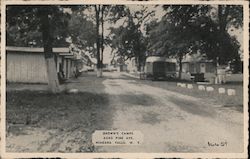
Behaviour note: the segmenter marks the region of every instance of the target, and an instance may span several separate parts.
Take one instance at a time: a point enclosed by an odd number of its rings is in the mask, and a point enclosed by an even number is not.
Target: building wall
[[[48,83],[46,64],[43,52],[32,52],[12,51],[8,51],[10,50],[6,51],[6,59],[7,57],[6,68],[7,80],[8,82],[27,83]],[[75,61],[71,58],[66,58],[57,54],[56,58],[55,59],[57,72],[60,72],[59,68],[60,64],[61,64],[65,77],[65,78],[69,78],[73,76],[74,75],[73,73],[75,65]]]
[[[131,58],[133,59],[128,60],[127,65],[127,70],[131,72],[135,72],[137,69],[135,61],[135,58]]]
[[[193,63],[189,63],[185,62],[187,63],[183,63],[182,68],[182,72],[187,73],[187,72],[194,73],[198,73],[202,72],[201,65],[202,64],[206,65],[205,66],[205,72],[202,73],[214,73],[215,71],[215,67],[213,63],[208,62],[200,63],[201,62]]]
[[[67,67],[66,63],[67,65],[66,58],[62,58],[62,61],[63,71],[66,79],[67,77],[66,78],[67,75]]]
[[[59,66],[60,68],[60,64],[62,64],[62,57],[61,56],[57,56],[57,72],[61,71],[60,70]]]
[[[127,65],[125,64],[123,65],[118,65],[118,71],[121,72],[127,71]]]
[[[65,74],[65,78],[68,78],[73,77],[73,73],[75,65],[74,67],[74,61],[72,59],[68,58],[63,58],[59,61],[62,62],[64,74]]]
[[[6,66],[7,80],[9,82],[31,83],[47,83],[48,79],[47,78],[47,74],[46,65],[43,53],[31,53],[11,52],[7,52],[7,62]]]
[[[70,78],[71,76],[71,60],[69,59],[67,59],[67,78]]]
[[[189,72],[192,73],[196,73],[198,71],[197,68],[197,64],[195,63],[189,63]]]
[[[201,63],[196,63],[195,66],[195,70],[197,73],[201,73]]]
[[[189,63],[183,63],[182,66],[182,72],[186,73],[189,72]],[[177,70],[178,70],[178,69],[177,68]]]
[[[206,72],[211,73],[215,73],[216,68],[214,64],[212,63],[207,63],[206,66]]]

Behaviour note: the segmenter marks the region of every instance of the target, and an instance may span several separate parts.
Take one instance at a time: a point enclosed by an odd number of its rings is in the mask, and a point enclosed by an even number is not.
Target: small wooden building
[[[215,73],[216,67],[213,61],[209,60],[201,60],[199,61],[183,61],[182,64],[182,72],[189,73]]]
[[[135,63],[135,58],[134,57],[130,59],[126,62],[127,66],[127,70],[130,72],[136,72],[137,70],[136,61]]]
[[[200,73],[206,74],[215,73],[216,69],[216,65],[213,60],[209,60],[205,55],[198,52],[194,54],[188,54],[184,56],[182,63],[182,72],[185,73],[189,73],[193,74]]]
[[[47,83],[48,81],[47,76],[46,65],[44,55],[44,49],[42,48],[23,47],[19,47],[7,46],[6,49],[6,74],[7,82],[28,83]],[[53,53],[55,53],[56,54],[55,59],[56,64],[57,72],[59,72],[61,66],[66,78],[70,78],[73,74],[75,57],[74,54],[69,51],[69,48],[53,48]]]
[[[70,53],[68,48],[54,48],[53,52],[57,55],[55,57],[57,72],[61,71],[60,70],[60,67],[62,67],[61,69],[64,73],[66,79],[67,79],[73,76],[73,73],[76,66],[76,60],[77,60],[75,56],[73,55],[75,54]]]

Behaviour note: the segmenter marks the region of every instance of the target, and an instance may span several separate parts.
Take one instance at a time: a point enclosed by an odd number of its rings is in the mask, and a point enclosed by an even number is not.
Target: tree
[[[50,13],[49,9],[44,7],[44,8],[39,9],[38,15],[39,15],[41,22],[41,26],[43,41],[44,52],[47,69],[47,71],[48,83],[49,87],[53,93],[59,92],[59,83],[56,69],[55,65],[56,66],[52,49],[52,45],[51,29],[49,19],[49,13]]]
[[[101,52],[100,54],[101,50],[101,48],[100,44],[101,46],[100,31],[100,17],[101,7],[102,6],[98,5],[93,6],[95,7],[95,12],[96,28],[96,40],[97,56],[97,77],[101,77],[102,75],[102,67]]]
[[[115,55],[119,57],[120,61],[124,62],[125,61],[134,57],[137,65],[137,70],[140,71],[145,62],[146,55],[146,51],[147,39],[143,34],[141,29],[144,24],[143,23],[145,19],[149,16],[153,15],[153,12],[147,10],[147,7],[144,7],[140,10],[135,11],[137,12],[132,13],[129,8],[128,6],[119,6],[116,8],[114,8],[113,13],[115,14],[114,19],[111,19],[114,23],[120,19],[123,19],[123,25],[118,27],[118,28],[111,27],[110,37],[109,42],[110,40],[110,46],[115,50]]]
[[[218,5],[217,8],[217,14],[215,13],[214,17],[208,17],[211,19],[206,22],[208,26],[211,26],[204,29],[203,30],[203,40],[205,45],[203,45],[204,49],[205,50],[208,57],[208,58],[212,59],[218,63],[220,65],[224,65],[233,60],[234,59],[238,59],[239,57],[239,51],[240,45],[238,41],[237,42],[236,37],[235,37],[229,34],[229,30],[242,27],[243,23],[243,7],[241,6],[233,5]],[[210,20],[214,18],[216,20]]]
[[[95,5],[95,9],[96,31],[96,38],[97,56],[97,77],[102,77],[102,69],[103,65],[104,49],[105,48],[104,46],[106,42],[104,41],[106,40],[104,36],[104,26],[105,20],[103,19],[108,16],[110,11],[112,8],[112,6],[108,5]]]
[[[83,5],[81,6],[71,6],[72,13],[70,23],[69,21],[70,36],[75,47],[89,53],[91,57],[95,57],[97,60],[97,76],[100,77],[102,76],[103,57],[105,45],[104,28],[105,19],[108,14],[110,7],[109,5]],[[82,55],[86,57],[86,54]],[[87,11],[88,13],[84,12]]]
[[[31,39],[35,46],[39,46],[42,45],[44,49],[44,55],[46,63],[49,90],[53,93],[56,93],[60,91],[54,56],[52,49],[53,46],[56,41],[55,39],[59,40],[59,41],[65,37],[65,33],[60,35],[59,32],[65,29],[67,24],[65,19],[62,7],[58,6],[7,6],[7,45],[13,45],[17,44],[17,46],[28,46]],[[53,33],[55,27],[57,28],[57,32]],[[9,30],[15,30],[14,34]],[[34,34],[34,37],[30,36]],[[36,35],[35,33],[40,33]]]
[[[69,34],[71,41],[71,42],[75,47],[76,49],[81,50],[82,54],[82,56],[90,58],[91,57],[96,57],[96,47],[94,46],[96,42],[96,33],[95,26],[94,22],[90,19],[84,14],[84,10],[88,9],[89,6],[79,6],[76,8],[72,8],[71,18],[70,18],[68,27],[69,29]]]
[[[162,7],[165,9],[166,13],[160,22],[156,23],[157,22],[153,22],[149,27],[148,32],[150,39],[149,50],[151,50],[154,54],[163,56],[168,57],[176,57],[178,61],[179,65],[179,78],[181,78],[182,62],[184,55],[195,52],[198,50],[197,46],[200,40],[197,31],[199,27],[196,23],[197,19],[204,16],[207,10],[208,10],[207,6],[197,5],[166,5]]]
[[[184,55],[188,53],[190,54],[200,52],[206,55],[209,59],[213,59],[215,62],[219,58],[219,64],[225,64],[238,56],[239,44],[236,39],[236,38],[229,35],[228,30],[231,26],[238,27],[242,26],[242,7],[238,6],[218,6],[218,15],[214,17],[212,13],[214,7],[207,5],[170,5],[166,6],[163,6],[166,12],[165,16],[162,19],[158,24],[154,22],[149,30],[150,42],[150,50],[154,50],[155,54],[160,54],[169,57],[173,56],[178,58],[179,66],[179,78],[181,78],[182,60]]]
[[[12,46],[28,46],[41,47],[43,46],[41,26],[41,20],[38,16],[38,12],[42,9],[41,6],[8,6],[7,9],[6,33],[6,41],[7,45]],[[53,47],[59,47],[63,46],[68,45],[65,39],[68,35],[68,30],[67,23],[70,18],[69,14],[63,12],[63,8],[60,6],[45,6],[53,9],[49,15],[50,17],[51,30],[54,30],[51,34],[53,41]]]
[[[72,29],[72,33],[73,32],[77,33],[73,39],[73,43],[77,44],[78,47],[87,51],[92,52],[91,56],[94,56],[97,60],[97,75],[98,77],[102,77],[103,57],[105,41],[104,32],[104,28],[105,18],[107,15],[109,11],[110,6],[108,5],[86,5],[82,6],[74,7],[73,12],[73,16],[77,17],[78,20],[74,20],[77,22],[73,22],[72,28],[79,28],[77,29]],[[88,10],[90,14],[86,14],[83,11]],[[77,24],[79,25],[74,25]]]

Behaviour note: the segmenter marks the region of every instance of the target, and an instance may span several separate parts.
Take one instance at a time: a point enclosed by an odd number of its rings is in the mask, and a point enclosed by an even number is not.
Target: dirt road
[[[218,105],[214,105],[206,102],[201,99],[188,96],[143,84],[138,81],[131,79],[120,79],[120,74],[108,74],[114,78],[104,80],[103,84],[104,84],[106,93],[110,95],[110,103],[116,110],[114,115],[112,128],[116,130],[140,130],[144,135],[144,142],[138,146],[104,146],[98,147],[98,151],[117,152],[242,152],[243,148],[243,114],[236,111],[224,108]],[[210,146],[216,143],[226,143],[226,146]]]
[[[174,152],[243,152],[243,113],[241,112],[212,103],[208,100],[189,96],[162,88],[151,86],[140,81],[124,75],[120,73],[105,73],[103,78],[99,79],[94,76],[87,75],[74,80],[67,84],[67,88],[77,88],[82,93],[70,95],[64,94],[52,97],[45,94],[37,94],[34,99],[22,100],[26,97],[10,102],[6,112],[9,119],[7,123],[8,130],[6,147],[7,151],[14,152],[120,152],[163,152],[167,153]],[[141,132],[144,136],[142,145],[134,146],[95,146],[91,145],[91,135],[96,130],[136,130]],[[18,120],[26,120],[26,116],[21,117],[22,110],[18,104],[24,104],[28,103],[30,107],[24,106],[31,115],[31,118],[36,117],[36,121],[34,125],[17,124],[13,122],[12,116]],[[16,86],[11,89],[17,88],[22,90],[29,89],[31,86],[21,88]],[[219,143],[220,146],[211,146]],[[35,91],[42,86],[37,86]],[[162,84],[167,84],[167,82],[162,82]],[[39,101],[39,105],[35,104]],[[224,142],[224,146],[220,145]]]

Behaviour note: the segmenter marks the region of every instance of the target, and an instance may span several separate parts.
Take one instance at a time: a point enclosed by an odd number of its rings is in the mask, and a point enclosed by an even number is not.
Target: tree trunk
[[[47,58],[46,61],[47,70],[48,82],[49,89],[52,93],[56,93],[60,92],[59,82],[58,79],[57,70],[56,70],[54,58]]]
[[[102,6],[101,15],[101,62],[103,65],[103,59],[104,45],[104,5]]]
[[[139,57],[137,56],[135,56],[136,69],[137,73],[138,72],[140,71],[139,66],[140,68],[139,63]]]
[[[179,67],[178,78],[181,79],[182,78],[181,74],[182,76],[182,63],[183,55],[179,55]]]
[[[138,71],[141,72],[141,60],[142,60],[140,56],[138,58]]]
[[[102,77],[102,66],[100,54],[100,37],[99,33],[100,21],[100,5],[95,5],[96,19],[96,39],[97,53],[97,57],[96,55],[97,61],[97,77]]]
[[[41,15],[41,25],[43,40],[44,49],[44,53],[46,64],[47,71],[48,85],[49,91],[53,93],[57,93],[60,92],[58,77],[56,69],[56,65],[52,48],[52,40],[49,20],[48,15],[48,10],[44,9],[42,14]]]
[[[224,41],[224,38],[226,38],[227,30],[227,25],[228,21],[227,20],[229,12],[229,8],[230,9],[228,5],[224,6],[223,5],[219,5],[218,8],[218,15],[219,29],[218,33],[219,37],[219,47],[218,52],[219,60],[217,62],[220,64],[218,65],[225,64],[225,56],[223,56],[227,53],[225,53],[225,49],[223,48],[227,47]]]

